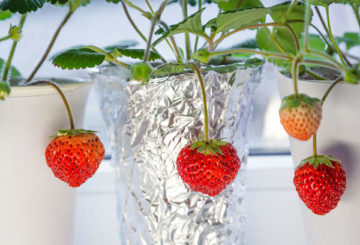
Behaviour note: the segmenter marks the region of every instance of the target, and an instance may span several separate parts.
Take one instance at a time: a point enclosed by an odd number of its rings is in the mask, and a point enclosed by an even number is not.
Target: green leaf
[[[285,23],[291,20],[300,20],[304,22],[302,22],[289,24],[296,34],[297,38],[300,38],[304,30],[305,13],[306,9],[305,5],[301,3],[297,3],[291,10],[290,12],[288,11],[290,6],[291,6],[291,2],[287,2],[271,7],[271,16],[275,22]],[[284,27],[274,27],[275,33],[275,37],[278,42],[283,49],[287,52],[292,54],[296,54],[296,49],[295,42],[291,34],[289,29]]]
[[[217,0],[214,2],[217,2],[219,7],[222,9],[226,11],[231,10],[243,9],[250,8],[259,7],[263,7],[263,5],[260,0]],[[240,6],[238,9],[239,3],[241,1],[242,1]]]
[[[261,50],[276,53],[282,53],[274,43],[271,37],[271,32],[266,28],[262,28],[257,31],[257,34],[256,38],[258,46]],[[273,62],[273,63],[282,68],[286,71],[289,71],[291,64],[291,62],[283,60],[284,59],[269,59],[269,61]]]
[[[204,33],[202,27],[202,25],[201,16],[204,9],[201,9],[192,15],[188,17],[181,22],[175,25],[171,26],[169,30],[162,36],[153,43],[154,47],[160,43],[162,41],[168,37],[180,33],[192,33],[198,35],[203,35]]]
[[[346,49],[348,50],[352,48],[360,45],[360,34],[356,32],[348,32],[344,33],[343,37],[338,37],[337,40],[340,43],[345,43],[346,45]]]
[[[109,50],[111,54],[113,54],[117,57],[125,56],[128,57],[135,59],[143,59],[145,54],[145,50],[143,49],[134,49],[120,48],[116,48],[112,50]],[[160,54],[154,51],[150,51],[149,57],[149,61],[153,61],[161,59],[161,58]]]
[[[42,8],[46,0],[2,0],[4,1],[0,2],[0,9],[5,10],[3,11],[9,10],[14,13],[17,12],[21,13],[22,14],[29,12],[35,11],[40,8]]]
[[[9,19],[12,15],[11,11],[7,10],[6,11],[2,10],[0,10],[0,20],[4,20]]]
[[[235,29],[243,27],[248,25],[255,24],[259,22],[269,13],[270,13],[270,10],[266,8],[254,8],[250,9],[246,9],[233,11],[229,11],[219,14],[217,18],[216,19],[216,33],[220,33],[221,32],[223,33],[228,31],[232,29]]]
[[[68,2],[68,0],[48,0],[46,1],[52,4],[60,4],[60,5],[64,4]]]
[[[312,4],[315,5],[323,6],[327,6],[334,3],[350,4],[353,3],[360,3],[360,0],[312,0]]]
[[[94,50],[87,47],[83,47],[81,48],[73,48],[54,56],[53,59],[53,64],[63,69],[82,69],[96,66],[102,64],[105,59],[105,54]]]
[[[10,80],[12,79],[21,77],[21,74],[20,73],[15,67],[11,66],[10,73]],[[6,61],[4,59],[0,58],[0,74],[3,74],[5,67]]]

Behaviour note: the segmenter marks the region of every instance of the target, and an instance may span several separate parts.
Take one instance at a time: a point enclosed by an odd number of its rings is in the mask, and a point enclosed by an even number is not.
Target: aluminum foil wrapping
[[[96,83],[104,118],[107,123],[113,149],[113,160],[117,175],[118,209],[122,244],[187,244],[196,245],[243,244],[243,232],[245,213],[243,206],[246,182],[245,174],[248,149],[246,138],[247,126],[251,110],[252,95],[261,77],[260,68],[240,70],[234,73],[221,74],[211,71],[203,74],[207,97],[210,123],[210,137],[226,140],[236,146],[241,162],[241,167],[237,178],[219,196],[213,197],[191,191],[178,175],[176,167],[176,158],[181,149],[195,139],[203,135],[203,107],[200,86],[193,73],[154,79],[147,86],[142,86],[137,82],[126,82],[129,72],[122,68],[105,67],[93,76]]]

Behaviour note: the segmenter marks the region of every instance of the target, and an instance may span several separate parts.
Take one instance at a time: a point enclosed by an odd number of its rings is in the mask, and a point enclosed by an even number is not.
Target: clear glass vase
[[[261,68],[238,69],[236,72],[220,73],[209,71],[203,74],[208,104],[211,137],[225,140],[233,144],[241,160],[241,167],[237,177],[225,190],[215,197],[210,197],[201,193],[191,191],[178,175],[176,167],[176,158],[182,147],[203,136],[203,108],[200,85],[193,73],[182,74],[153,79],[145,87],[134,81],[126,82],[129,71],[120,67],[103,67],[92,75],[95,81],[104,118],[108,126],[112,149],[112,159],[117,175],[118,211],[120,226],[120,235],[123,244],[210,244],[243,244],[243,232],[245,213],[243,206],[246,183],[245,175],[248,152],[247,137],[247,126],[251,112],[252,97],[261,77]]]

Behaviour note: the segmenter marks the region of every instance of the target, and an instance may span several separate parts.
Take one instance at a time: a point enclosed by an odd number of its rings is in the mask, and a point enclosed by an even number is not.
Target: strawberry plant
[[[24,86],[30,85],[45,84],[54,87],[61,97],[68,112],[71,129],[65,130],[60,130],[48,146],[45,153],[45,157],[48,165],[51,169],[55,176],[67,183],[72,187],[78,187],[96,172],[102,159],[104,158],[105,150],[100,140],[93,131],[79,129],[75,129],[72,115],[69,104],[59,86],[50,81],[40,81],[32,82],[35,75],[47,58],[52,48],[62,29],[77,9],[88,4],[89,0],[28,0],[24,1],[14,0],[4,0],[0,2],[0,20],[8,19],[15,15],[20,14],[20,20],[18,25],[11,25],[7,33],[4,37],[0,38],[0,42],[12,41],[12,45],[7,60],[0,58],[0,73],[1,77],[0,84],[0,100],[5,100],[9,95],[11,91],[11,85]],[[41,59],[35,67],[31,74],[25,79],[16,68],[11,65],[18,43],[22,36],[22,30],[24,26],[29,12],[36,11],[44,6],[46,3],[66,7],[68,10],[64,18],[57,28]]]
[[[64,69],[75,69],[98,66],[105,61],[131,69],[131,79],[139,80],[145,85],[152,77],[194,71],[202,87],[201,70],[214,69],[214,65],[228,65],[230,59],[231,66],[236,68],[236,62],[244,58],[248,64],[253,64],[256,58],[260,56],[267,59],[293,78],[294,93],[284,98],[279,111],[281,122],[290,136],[306,141],[313,137],[314,153],[312,158],[317,160],[308,162],[306,166],[322,172],[325,165],[330,168],[332,163],[328,158],[318,156],[316,148],[316,134],[322,118],[322,104],[335,86],[341,82],[357,84],[360,79],[359,57],[349,54],[349,49],[360,45],[360,33],[349,32],[340,37],[335,37],[331,28],[330,5],[335,4],[345,4],[350,5],[360,28],[359,0],[310,0],[302,1],[294,0],[264,8],[265,1],[236,0],[190,1],[163,1],[156,12],[149,1],[145,1],[148,9],[141,9],[133,0],[108,0],[116,4],[121,4],[125,14],[137,33],[147,45],[145,51],[119,45],[103,48],[92,46],[81,46],[64,51],[53,58],[53,64]],[[206,95],[203,88],[205,127],[205,137],[184,148],[179,155],[177,164],[180,176],[193,190],[212,195],[217,194],[229,181],[218,184],[220,179],[234,179],[224,174],[219,177],[220,170],[214,170],[209,176],[216,179],[211,186],[199,183],[208,177],[195,174],[193,168],[201,169],[204,173],[206,159],[218,158],[220,162],[215,165],[221,167],[221,159],[227,158],[222,149],[226,146],[231,148],[231,144],[215,139],[209,139],[206,100]],[[322,99],[303,94],[298,89],[298,77],[306,77],[317,80],[329,80],[328,73],[337,77],[327,91]],[[170,26],[160,18],[168,4],[180,4],[184,18],[176,24]],[[231,48],[222,47],[223,41],[246,30],[256,31],[256,38]],[[128,7],[139,11],[151,24],[150,33],[147,38],[129,14]],[[220,13],[203,23],[203,15],[207,4],[217,4]],[[166,61],[157,50],[159,43],[165,43],[174,55],[174,60]],[[120,60],[124,56],[143,60],[138,63],[127,64]],[[320,18],[324,32],[311,22],[315,14]],[[173,36],[184,35],[185,39],[183,47],[179,45]],[[198,7],[198,11],[190,15],[187,8],[190,4]],[[228,163],[236,169],[241,163],[231,158]],[[318,198],[319,205],[325,205],[325,198]],[[316,194],[322,197],[327,194],[320,189]],[[191,46],[190,35],[195,35],[195,42]],[[320,7],[325,9],[326,17],[321,14]],[[345,44],[346,50],[340,49],[340,44]],[[302,182],[296,182],[298,191]],[[317,34],[310,34],[310,29],[314,30]],[[326,188],[338,188],[330,185]],[[159,61],[156,65],[153,61]],[[337,167],[339,161],[335,161]]]

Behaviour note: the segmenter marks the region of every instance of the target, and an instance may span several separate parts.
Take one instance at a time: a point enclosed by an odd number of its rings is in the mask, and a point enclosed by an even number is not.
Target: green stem
[[[360,15],[359,11],[360,12],[359,8],[360,4],[356,3],[352,4],[352,7],[358,23],[358,24],[360,28]]]
[[[198,48],[199,37],[197,34],[196,36],[194,50],[194,52],[196,52]],[[198,10],[200,11],[202,8],[202,0],[198,0]]]
[[[126,6],[124,2],[121,2],[124,12],[127,18],[134,29],[142,39],[146,42],[147,42],[147,40],[146,38],[137,26],[131,17]],[[158,53],[159,53],[161,61],[162,60],[165,64],[166,62],[166,61],[155,48],[153,48],[151,49]]]
[[[321,106],[322,106],[330,93],[334,88],[336,85],[342,81],[343,81],[343,79],[342,77],[335,80],[336,81],[332,83],[332,84],[327,90],[323,97],[321,102]],[[313,151],[315,158],[317,155],[317,134],[314,134],[313,137]]]
[[[140,12],[143,16],[149,20],[153,19],[152,18],[152,16],[150,14],[139,7],[131,2],[132,1],[127,0],[123,0],[128,6],[135,9]]]
[[[296,97],[297,97],[299,93],[298,90],[298,86],[299,70],[299,65],[301,62],[302,57],[301,56],[297,56],[293,61],[292,66],[292,74],[294,85],[294,92]]]
[[[194,63],[190,63],[190,65],[194,71],[199,81],[201,88],[203,102],[204,110],[204,117],[205,135],[205,142],[209,142],[209,138],[208,119],[208,110],[207,106],[206,93],[204,84],[199,67],[195,64]]]
[[[58,27],[47,48],[41,59],[37,65],[28,78],[27,78],[25,83],[27,83],[31,81],[37,72],[45,61],[49,54],[56,40],[62,29],[65,25],[76,10],[77,8],[74,9],[70,8],[63,20]]]
[[[189,60],[190,60],[191,56],[190,41],[189,33],[186,32],[185,34],[185,38],[186,54],[186,59]],[[188,4],[187,0],[183,0],[183,12],[184,18],[185,20],[188,16]]]
[[[147,47],[145,53],[143,61],[146,62],[147,62],[149,57],[150,51],[150,50],[152,47],[152,39],[155,28],[156,23],[160,20],[162,13],[166,5],[167,1],[168,0],[164,0],[160,6],[155,16],[153,17],[150,31],[149,36],[147,43]]]
[[[7,40],[11,38],[11,35],[7,35],[9,36],[6,36],[2,38],[0,38],[0,42],[3,41]]]
[[[236,8],[236,9],[240,9],[241,6],[243,2],[243,0],[238,0],[238,2]]]
[[[335,70],[339,71],[339,67],[331,63],[325,61],[309,59],[305,59],[301,62],[304,64],[314,64],[320,66],[325,67]]]
[[[285,20],[286,20],[290,13],[296,5],[298,1],[299,0],[294,0],[289,7],[286,13],[283,18]]]
[[[59,94],[61,97],[66,108],[68,115],[70,123],[71,129],[75,129],[74,122],[72,114],[69,103],[68,102],[64,94],[59,86],[55,83],[51,81],[48,81],[44,80],[42,81],[38,81],[27,83],[26,86],[29,85],[47,84],[47,85],[51,86],[56,89]]]
[[[273,31],[271,33],[270,30],[267,28],[265,28],[265,30],[271,38],[276,47],[280,50],[281,53],[286,54],[287,54],[287,53],[280,44],[276,38],[275,33],[275,29],[271,30]]]
[[[329,61],[335,64],[339,69],[346,70],[344,66],[334,59],[328,55],[315,50],[314,50],[309,49],[305,51],[307,55],[308,54],[312,54],[315,55],[319,57],[321,57],[328,60]]]
[[[330,40],[331,40],[335,48],[342,63],[346,68],[347,65],[339,48],[335,40],[332,32],[330,20],[329,7],[327,4],[325,8],[326,9],[326,13],[328,26]]]
[[[300,45],[297,37],[295,32],[291,26],[286,23],[280,23],[274,22],[276,23],[268,23],[256,24],[243,27],[236,29],[222,36],[215,41],[216,44],[220,43],[221,41],[230,36],[236,33],[244,30],[262,27],[275,26],[281,26],[286,28],[289,30],[292,37],[295,43],[297,51],[298,50],[300,49]]]
[[[316,73],[308,69],[307,69],[304,71],[313,77],[318,80],[327,80],[327,79]]]
[[[14,41],[11,48],[9,56],[6,63],[2,79],[2,81],[7,81],[8,75],[11,65],[14,54],[18,43],[18,41]],[[23,14],[21,17],[19,25],[20,29],[21,32],[23,27],[23,26],[26,19],[26,14]]]
[[[151,6],[151,5],[148,0],[145,0],[146,3],[151,13],[154,15],[154,12]]]
[[[305,15],[305,37],[304,46],[305,51],[307,51],[309,47],[309,27],[311,23],[311,14],[312,16],[311,7],[311,0],[307,0],[306,10]]]
[[[318,155],[317,150],[317,135],[316,132],[313,136],[313,153],[315,157],[317,157],[317,153]]]
[[[281,54],[275,53],[266,52],[249,49],[233,49],[231,50],[227,50],[214,52],[210,53],[210,56],[223,55],[237,53],[246,53],[257,54],[261,55],[266,58],[277,58],[291,61],[293,58],[289,56]]]

